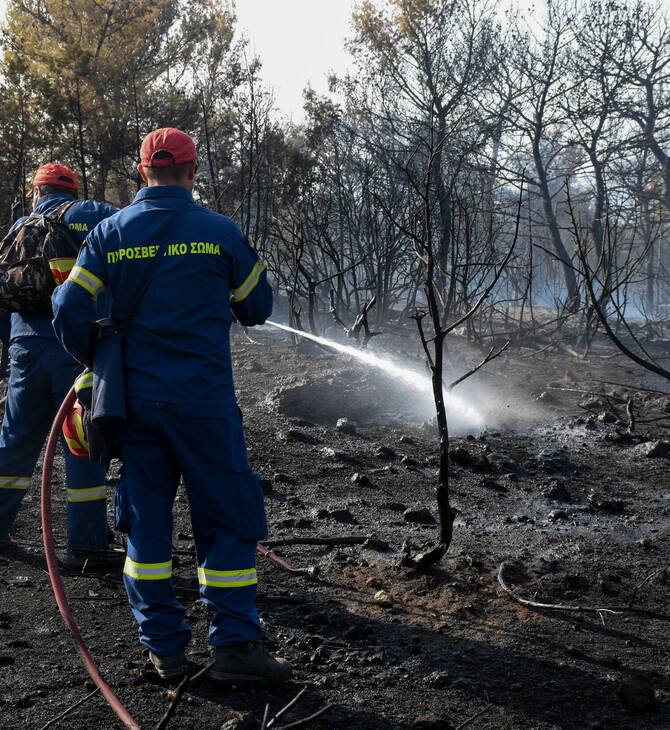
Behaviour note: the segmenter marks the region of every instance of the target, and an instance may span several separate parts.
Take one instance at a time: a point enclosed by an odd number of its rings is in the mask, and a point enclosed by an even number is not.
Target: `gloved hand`
[[[115,430],[111,429],[100,429],[93,425],[91,418],[91,412],[89,408],[84,408],[83,424],[89,446],[89,460],[94,462],[98,461],[102,464],[107,467],[113,458],[122,459],[120,445]]]

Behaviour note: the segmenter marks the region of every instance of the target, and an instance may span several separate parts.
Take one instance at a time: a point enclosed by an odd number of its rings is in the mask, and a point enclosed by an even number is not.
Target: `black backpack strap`
[[[42,218],[45,222],[48,221],[55,222],[63,226],[63,230],[66,234],[67,241],[72,247],[74,251],[78,254],[81,248],[81,241],[72,233],[67,225],[62,219],[63,216],[72,205],[79,201],[75,200],[68,200],[60,204],[48,214],[37,215],[36,218]]]
[[[45,228],[48,228],[48,222],[55,223],[63,227],[68,243],[70,243],[76,254],[78,254],[82,244],[77,237],[72,234],[66,223],[62,221],[62,217],[71,206],[78,201],[74,200],[69,200],[62,203],[54,209],[51,213],[45,214],[37,213],[33,211],[14,229],[9,232],[7,236],[11,234],[15,239],[21,229],[30,223],[41,222]]]
[[[62,222],[62,218],[65,213],[74,203],[79,202],[76,200],[69,200],[65,201],[52,210],[47,216],[48,217]]]

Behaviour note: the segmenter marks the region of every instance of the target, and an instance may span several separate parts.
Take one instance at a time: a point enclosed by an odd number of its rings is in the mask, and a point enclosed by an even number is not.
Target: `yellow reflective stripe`
[[[85,371],[76,378],[74,382],[75,391],[78,393],[82,390],[88,388],[92,388],[93,380],[93,371]]]
[[[76,260],[75,256],[70,258],[57,258],[49,260],[49,264],[50,268],[60,272],[69,272],[73,268],[73,264]]]
[[[204,585],[216,587],[239,587],[251,585],[257,583],[257,574],[255,568],[233,571],[218,571],[207,569],[203,567],[198,567],[198,576],[200,585]]]
[[[106,286],[99,278],[79,266],[74,266],[70,275],[69,280],[76,282],[89,292],[96,299],[98,295],[103,292]]]
[[[67,280],[69,274],[76,262],[76,257],[69,258],[49,259],[49,265],[52,275],[57,286]]]
[[[68,502],[86,502],[106,499],[106,489],[105,485],[101,485],[101,486],[84,489],[67,489]]]
[[[142,580],[152,580],[167,579],[171,578],[172,572],[172,560],[161,563],[138,563],[126,557],[124,568],[124,573],[135,579]]]
[[[28,489],[31,481],[31,477],[19,476],[0,476],[0,488]]]
[[[82,445],[77,441],[79,440],[68,438],[63,432],[63,436],[69,448],[74,451],[78,451],[82,449]],[[88,444],[86,444],[86,448],[88,451]]]
[[[256,263],[251,273],[240,287],[232,290],[233,298],[234,303],[245,299],[257,284],[261,274],[266,268],[266,264],[259,260]]]
[[[83,423],[82,419],[79,413],[75,413],[73,419],[75,427],[78,440],[81,445],[87,450],[89,449],[89,445],[86,439],[86,435],[84,430]]]

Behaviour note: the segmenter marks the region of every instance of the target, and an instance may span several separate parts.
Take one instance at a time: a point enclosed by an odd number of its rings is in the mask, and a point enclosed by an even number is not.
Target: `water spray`
[[[410,369],[400,367],[392,361],[347,345],[272,321],[268,320],[264,324],[289,332],[345,354],[349,355],[372,367],[378,368],[420,392],[433,398],[432,382],[428,377]],[[446,393],[444,399],[447,407],[460,413],[477,427],[484,427],[484,421],[479,413],[460,398],[450,393]]]

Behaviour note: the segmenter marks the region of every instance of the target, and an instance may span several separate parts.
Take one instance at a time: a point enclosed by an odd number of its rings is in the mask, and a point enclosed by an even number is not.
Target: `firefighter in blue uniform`
[[[0,315],[1,338],[9,347],[11,362],[4,418],[0,435],[0,543],[10,544],[9,536],[21,503],[30,485],[33,472],[45,440],[60,405],[82,367],[62,348],[53,331],[51,309],[41,312]],[[74,456],[63,442],[66,463],[68,552],[65,563],[76,569],[107,561],[110,555],[106,551],[108,532],[106,509],[105,471],[102,466]],[[67,201],[72,202],[61,218],[80,241],[102,220],[116,212],[116,208],[91,200],[77,202],[78,176],[65,165],[50,163],[39,168],[34,176],[31,192],[35,213],[48,215]],[[66,278],[77,257],[52,261],[52,271],[57,284]],[[25,221],[25,216],[14,224],[13,229]]]
[[[192,634],[172,586],[173,503],[182,474],[190,506],[201,598],[216,611],[209,630],[216,660],[211,676],[220,682],[278,682],[291,676],[291,666],[286,660],[271,658],[258,645],[262,630],[256,609],[256,542],[268,534],[259,477],[251,470],[233,386],[229,333],[233,314],[242,325],[262,324],[272,311],[272,296],[264,265],[232,220],[194,203],[192,191],[198,160],[192,137],[172,127],[151,132],[142,143],[140,172],[148,186],[140,191],[131,205],[104,221],[88,238],[70,278],[54,295],[54,328],[65,347],[82,362],[91,362],[91,323],[95,318],[95,299],[109,288],[115,298],[120,291],[137,290],[127,282],[149,280],[127,320],[123,343],[127,422],[118,432],[125,472],[117,491],[116,527],[129,535],[124,580],[133,612],[139,624],[139,636],[161,678],[183,674],[184,650]]]

